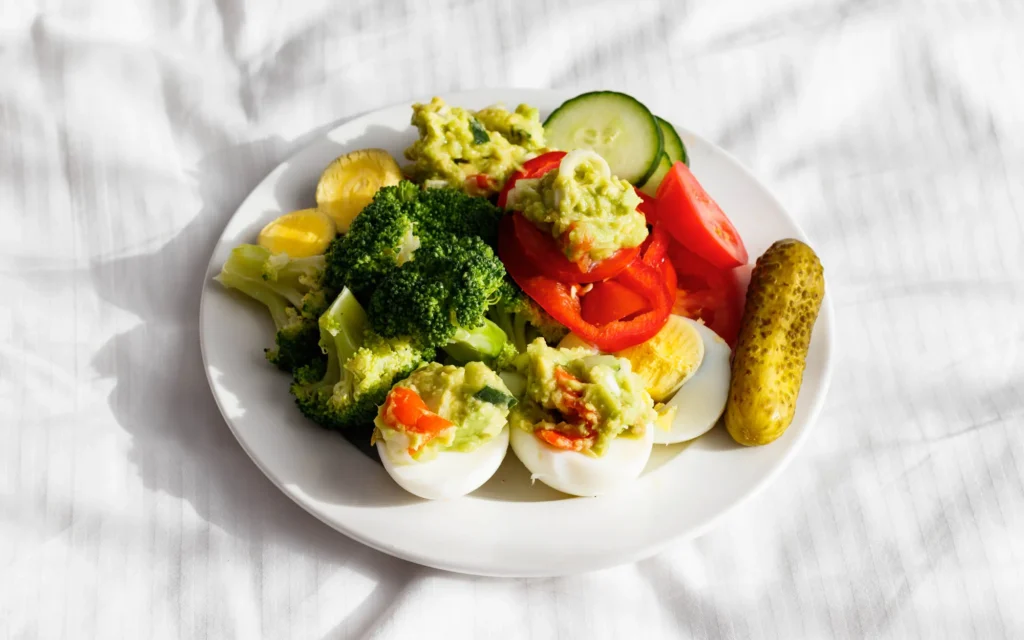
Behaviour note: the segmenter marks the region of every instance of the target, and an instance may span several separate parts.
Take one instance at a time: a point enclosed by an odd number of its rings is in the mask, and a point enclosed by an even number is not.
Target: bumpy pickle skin
[[[725,413],[725,427],[736,442],[746,446],[765,445],[779,438],[792,422],[800,389],[812,332],[824,294],[823,268],[818,257],[811,248],[798,239],[777,240],[758,260],[752,274],[739,336],[734,355],[729,397]]]

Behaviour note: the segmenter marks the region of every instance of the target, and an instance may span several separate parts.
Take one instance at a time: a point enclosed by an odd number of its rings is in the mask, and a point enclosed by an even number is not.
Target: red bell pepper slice
[[[566,257],[559,249],[553,238],[544,232],[524,217],[521,212],[515,212],[512,216],[515,235],[526,257],[543,273],[557,280],[568,283],[583,283],[596,282],[613,277],[627,267],[638,255],[640,251],[639,247],[620,249],[606,259],[593,265],[589,271],[585,271]]]
[[[502,228],[499,234],[499,254],[509,274],[524,291],[553,317],[586,341],[607,352],[615,352],[643,342],[657,333],[664,325],[671,311],[673,296],[660,270],[636,259],[616,277],[621,284],[645,297],[651,309],[631,319],[614,321],[600,327],[583,319],[580,300],[574,285],[558,281],[539,273],[526,257],[514,236],[511,219],[507,216],[502,222]]]

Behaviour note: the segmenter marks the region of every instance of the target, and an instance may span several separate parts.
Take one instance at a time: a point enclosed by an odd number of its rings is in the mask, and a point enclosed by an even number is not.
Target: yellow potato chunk
[[[284,253],[293,258],[308,257],[323,254],[337,232],[332,218],[316,209],[304,209],[282,215],[265,226],[259,235],[258,244],[275,253]]]

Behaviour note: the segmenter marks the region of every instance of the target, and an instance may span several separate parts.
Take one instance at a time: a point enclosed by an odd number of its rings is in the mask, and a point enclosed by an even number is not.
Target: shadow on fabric
[[[268,544],[278,545],[340,565],[344,564],[377,582],[365,605],[348,616],[345,624],[357,628],[372,624],[408,583],[414,566],[364,547],[323,525],[280,492],[253,464],[231,433],[218,410],[204,374],[199,341],[199,310],[202,281],[210,255],[222,229],[256,181],[237,181],[237,175],[263,176],[281,159],[332,129],[332,124],[291,143],[275,138],[229,147],[207,156],[199,163],[195,174],[203,205],[201,211],[172,240],[153,253],[94,264],[89,270],[101,298],[139,317],[140,324],[106,342],[91,362],[100,376],[116,379],[108,402],[119,425],[133,437],[129,458],[147,489],[172,495],[190,504],[204,521],[249,544],[256,560]]]

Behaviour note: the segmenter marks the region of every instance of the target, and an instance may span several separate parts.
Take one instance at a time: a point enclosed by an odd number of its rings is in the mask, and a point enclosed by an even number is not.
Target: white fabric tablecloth
[[[97,1],[39,2],[0,2],[0,638],[413,638],[697,638],[1024,637],[1024,275],[1024,4],[1016,0],[805,0],[637,2],[627,10],[614,1],[416,2]],[[360,112],[426,95],[483,86],[621,88],[731,151],[768,184],[806,230],[824,262],[838,321],[836,374],[825,410],[804,451],[772,486],[705,536],[634,565],[559,580],[474,579],[414,566],[361,547],[317,522],[275,489],[240,449],[215,407],[202,372],[197,331],[200,282],[214,242],[237,205],[267,172],[316,133]]]

